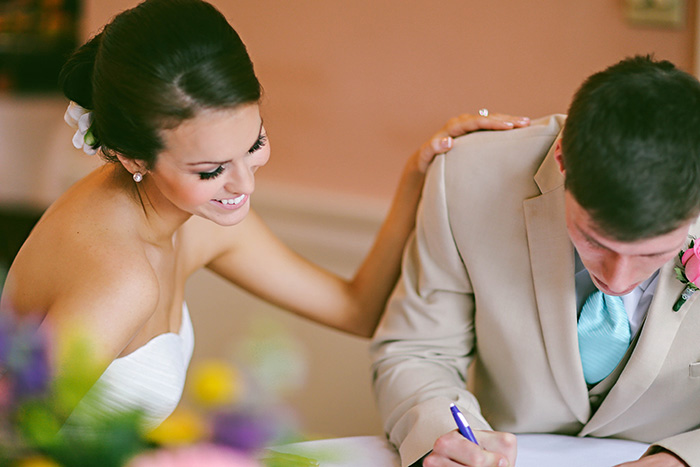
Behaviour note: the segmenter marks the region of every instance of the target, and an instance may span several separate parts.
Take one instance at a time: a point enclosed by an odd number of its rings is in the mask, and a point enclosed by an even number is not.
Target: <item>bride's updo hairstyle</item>
[[[157,155],[164,147],[159,130],[174,128],[206,109],[231,109],[243,104],[259,102],[261,88],[244,44],[222,14],[211,5],[201,0],[148,0],[118,15],[95,36],[73,54],[62,68],[60,79],[65,96],[93,113],[91,130],[105,157],[114,163],[117,155],[145,161],[149,168],[155,163]]]

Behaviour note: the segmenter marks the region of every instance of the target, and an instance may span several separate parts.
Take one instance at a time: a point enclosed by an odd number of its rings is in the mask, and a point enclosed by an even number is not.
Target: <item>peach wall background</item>
[[[263,110],[273,149],[273,159],[259,174],[262,179],[387,199],[391,195],[405,158],[450,117],[482,108],[536,117],[566,110],[570,97],[585,77],[630,54],[651,52],[693,72],[695,0],[686,3],[686,24],[678,30],[632,26],[624,16],[624,0],[534,0],[530,1],[416,0],[292,0],[213,0],[246,42],[265,90]],[[115,13],[138,3],[131,0],[87,1],[85,33],[93,32]]]

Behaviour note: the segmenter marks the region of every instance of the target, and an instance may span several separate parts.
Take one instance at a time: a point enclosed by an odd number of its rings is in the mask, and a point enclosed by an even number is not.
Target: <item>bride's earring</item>
[[[143,175],[139,172],[138,171],[133,174],[133,180],[137,183],[141,182],[143,179]]]

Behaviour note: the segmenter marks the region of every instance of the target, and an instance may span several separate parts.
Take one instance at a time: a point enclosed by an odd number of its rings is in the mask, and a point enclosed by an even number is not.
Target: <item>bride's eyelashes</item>
[[[198,174],[201,180],[207,180],[215,178],[220,175],[224,171],[224,167],[223,165],[219,165],[214,171],[210,172],[201,172]]]
[[[248,154],[252,154],[259,150],[267,144],[267,137],[266,133],[261,133],[256,141],[250,149],[248,150]]]
[[[208,180],[213,179],[219,176],[225,169],[224,165],[219,165],[214,171],[208,172],[199,172],[198,174],[201,180]],[[258,138],[251,148],[248,150],[248,154],[252,154],[256,152],[262,148],[267,144],[267,138],[266,134],[260,134]]]

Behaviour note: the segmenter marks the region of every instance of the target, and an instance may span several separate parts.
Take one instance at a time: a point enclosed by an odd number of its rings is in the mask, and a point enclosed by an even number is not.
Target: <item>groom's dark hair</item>
[[[632,241],[650,238],[670,232],[700,213],[700,82],[691,75],[678,69],[669,61],[655,61],[651,56],[636,56],[624,60],[588,78],[577,92],[570,106],[562,140],[562,148],[566,189],[591,217],[601,232],[620,241]]]

